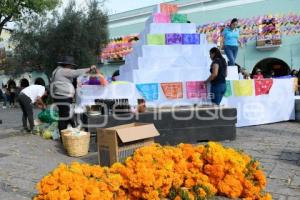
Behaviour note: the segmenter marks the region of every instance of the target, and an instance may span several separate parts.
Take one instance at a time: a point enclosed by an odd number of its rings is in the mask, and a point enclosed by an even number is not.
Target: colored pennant
[[[122,85],[129,84],[129,82],[125,81],[112,81],[111,84],[116,85]]]
[[[183,98],[183,84],[180,82],[175,82],[173,83],[161,83],[161,86],[164,94],[167,99],[178,99]]]
[[[158,100],[159,95],[157,94],[159,93],[158,88],[158,84],[156,83],[151,83],[147,84],[137,84],[136,86],[138,90],[145,99],[147,101],[151,101]]]
[[[182,38],[182,34],[178,34],[175,33],[171,34],[167,34],[165,35],[166,39],[166,43],[167,45],[171,45],[182,44],[183,43]]]
[[[260,16],[249,18],[239,19],[240,31],[240,40],[243,45],[250,41],[255,40],[262,41],[258,44],[264,45],[265,43],[264,41],[268,39],[271,40],[273,45],[280,45],[282,41],[282,36],[288,36],[295,35],[300,33],[300,24],[299,26],[300,17],[298,13],[289,13],[289,14],[277,16]],[[231,19],[225,21],[214,23],[205,24],[198,27],[197,32],[206,34],[209,41],[211,42],[218,43],[218,44],[222,42],[222,37],[221,33],[224,29],[224,25],[229,24]],[[265,20],[270,21],[265,24]]]
[[[170,23],[171,21],[170,15],[169,14],[161,13],[156,13],[154,14],[153,15],[153,19],[154,23]]]
[[[147,37],[147,41],[149,45],[165,45],[165,35],[163,34],[148,34]]]
[[[187,23],[188,19],[187,20],[187,15],[185,14],[181,14],[175,13],[177,14],[172,14],[171,17],[171,22],[174,23]]]
[[[229,97],[232,96],[231,82],[230,81],[226,81],[226,91],[224,95],[225,97]]]
[[[235,96],[252,96],[253,94],[253,81],[251,80],[237,80],[233,81],[233,87]]]
[[[200,99],[207,98],[207,86],[204,81],[188,81],[190,82],[186,82],[186,90],[187,98],[190,99]]]
[[[255,95],[257,96],[261,95],[265,95],[269,94],[271,88],[273,84],[273,79],[264,79],[260,80],[256,80],[254,81],[255,83]]]
[[[182,34],[183,45],[184,44],[200,44],[200,34]]]
[[[160,6],[160,11],[161,13],[170,14],[176,13],[178,10],[178,6],[175,4],[171,4],[161,3]]]

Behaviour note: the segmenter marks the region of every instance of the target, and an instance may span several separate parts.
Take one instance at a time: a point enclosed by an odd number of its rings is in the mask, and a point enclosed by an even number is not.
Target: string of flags
[[[258,34],[262,28],[265,19],[274,19],[276,27],[279,32],[281,36],[291,36],[295,35],[300,34],[300,15],[297,13],[289,13],[287,14],[281,14],[271,15],[257,16],[250,18],[243,18],[239,19],[240,33],[240,38],[242,43],[245,44],[249,41],[257,39]],[[221,22],[215,22],[198,26],[197,31],[198,33],[202,33],[206,34],[209,42],[213,42],[217,44],[221,41],[221,33],[225,26],[225,25],[229,24],[231,19]]]
[[[184,98],[192,100],[195,99],[207,99],[209,96],[209,89],[207,85],[204,81],[189,81],[187,82],[181,82],[159,83],[153,83],[137,84],[136,87],[143,97],[148,101],[154,101],[158,100],[163,97],[167,99],[182,99]],[[230,96],[241,97],[267,95],[268,95],[272,89],[273,83],[273,79],[262,79],[260,80],[240,80],[226,81],[226,88],[225,97],[232,97]]]

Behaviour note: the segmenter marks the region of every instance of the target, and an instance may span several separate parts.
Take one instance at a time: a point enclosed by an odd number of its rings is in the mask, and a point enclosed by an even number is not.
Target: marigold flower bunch
[[[124,163],[116,163],[109,168],[98,166],[93,166],[86,164],[73,163],[69,166],[62,164],[38,183],[37,187],[39,194],[33,199],[38,200],[91,200],[95,199],[108,200],[160,200],[164,199],[177,200],[201,200],[208,199],[216,195],[232,198],[241,198],[247,200],[271,200],[272,198],[270,194],[263,192],[266,185],[266,178],[263,172],[259,167],[259,163],[243,152],[237,151],[231,148],[226,148],[217,143],[210,142],[206,145],[201,145],[195,146],[188,144],[181,144],[175,147],[167,146],[163,147],[157,144],[141,148],[137,150],[132,157],[127,158]]]

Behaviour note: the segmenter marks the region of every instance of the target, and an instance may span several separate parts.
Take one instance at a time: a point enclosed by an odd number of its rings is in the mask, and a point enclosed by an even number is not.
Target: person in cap
[[[57,63],[58,67],[54,70],[52,74],[51,93],[54,102],[57,106],[59,115],[58,127],[59,131],[66,129],[69,124],[74,127],[75,123],[73,120],[73,114],[69,111],[71,111],[71,106],[75,93],[75,89],[73,84],[73,80],[79,76],[88,72],[96,69],[96,65],[92,65],[90,68],[78,69],[71,69],[76,65],[74,62],[74,58],[70,56],[64,56],[61,61]]]
[[[17,99],[20,105],[22,112],[23,112],[22,119],[24,131],[28,132],[32,132],[34,127],[33,106],[34,105],[41,109],[45,109],[46,108],[46,104],[44,103],[43,99],[48,96],[49,92],[44,86],[38,85],[32,85],[27,87],[22,90],[21,91]],[[27,119],[29,123],[29,127],[28,129],[27,123]]]

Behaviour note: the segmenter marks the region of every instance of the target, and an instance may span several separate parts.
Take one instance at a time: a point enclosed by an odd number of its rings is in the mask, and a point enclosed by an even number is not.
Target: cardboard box
[[[109,166],[116,162],[123,162],[127,157],[132,155],[136,149],[144,146],[148,146],[154,144],[154,137],[159,136],[159,134],[157,130],[153,124],[137,123],[128,124],[109,128],[101,129],[97,129],[98,157],[100,166]]]

